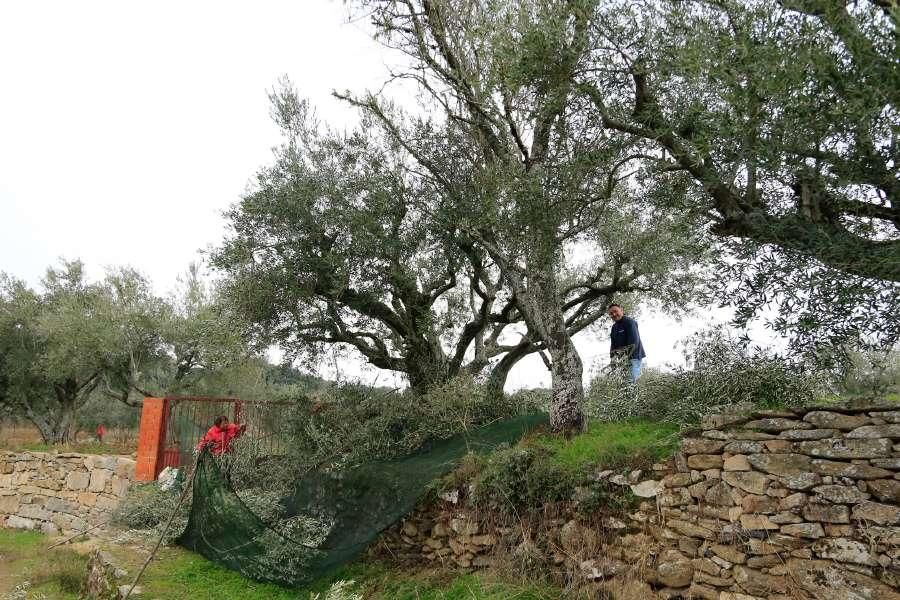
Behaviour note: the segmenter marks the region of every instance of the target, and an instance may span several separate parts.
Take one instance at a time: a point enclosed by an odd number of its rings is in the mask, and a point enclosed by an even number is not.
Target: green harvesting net
[[[304,474],[297,482],[294,491],[279,501],[284,510],[277,522],[267,522],[231,488],[216,459],[205,451],[199,459],[193,481],[193,502],[187,527],[178,541],[181,545],[256,580],[292,586],[308,582],[355,558],[383,531],[412,510],[430,482],[448,473],[467,452],[487,452],[504,443],[513,444],[528,431],[546,422],[546,415],[526,415],[488,425],[448,439],[430,443],[411,455],[395,459],[368,463],[342,471],[319,470]]]

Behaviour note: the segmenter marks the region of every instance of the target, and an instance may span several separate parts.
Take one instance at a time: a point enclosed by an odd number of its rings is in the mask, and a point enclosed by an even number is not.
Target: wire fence
[[[232,422],[247,425],[246,430],[241,437],[241,444],[245,447],[251,447],[254,455],[261,456],[278,456],[286,453],[285,412],[290,403],[284,402],[250,401],[233,398],[189,397],[167,397],[164,412],[164,438],[161,450],[161,469],[167,467],[178,468],[192,463],[195,449],[199,441],[214,423],[217,416],[226,416]]]

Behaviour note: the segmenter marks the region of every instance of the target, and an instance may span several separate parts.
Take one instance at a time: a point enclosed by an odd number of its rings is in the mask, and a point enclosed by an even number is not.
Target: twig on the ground
[[[197,455],[186,478],[186,483],[179,499],[159,537],[156,544],[137,574],[134,580],[125,593],[122,600],[127,600],[131,594],[147,567],[159,549],[168,530],[175,518],[188,493],[192,488],[193,476],[198,463],[203,453],[201,450]]]

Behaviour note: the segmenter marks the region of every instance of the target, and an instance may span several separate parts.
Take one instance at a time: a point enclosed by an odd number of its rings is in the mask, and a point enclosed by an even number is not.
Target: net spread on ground
[[[529,431],[547,421],[546,415],[526,415],[488,425],[448,439],[432,442],[410,455],[394,459],[367,463],[344,470],[319,469],[303,474],[292,491],[280,500],[284,510],[282,519],[268,523],[248,505],[232,487],[223,469],[222,461],[204,451],[200,457],[193,477],[193,501],[187,527],[178,541],[183,546],[255,580],[288,585],[299,585],[317,578],[357,557],[384,530],[412,511],[430,483],[451,471],[465,454],[488,452],[503,444],[513,444]]]

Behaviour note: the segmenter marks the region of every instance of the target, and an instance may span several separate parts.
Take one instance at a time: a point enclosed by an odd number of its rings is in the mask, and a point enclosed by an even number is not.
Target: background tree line
[[[110,269],[100,281],[88,281],[81,261],[64,261],[61,266],[49,268],[38,290],[6,274],[0,275],[0,416],[25,418],[36,426],[46,442],[57,443],[69,441],[79,426],[91,426],[137,412],[116,407],[139,407],[143,397],[174,394],[195,394],[252,396],[260,390],[272,370],[255,349],[244,341],[241,329],[200,276],[200,267],[194,263],[178,281],[177,290],[166,299],[155,295],[149,282],[139,272],[126,268]]]

